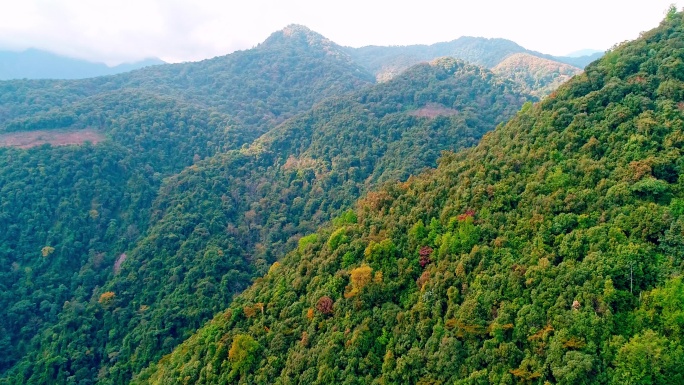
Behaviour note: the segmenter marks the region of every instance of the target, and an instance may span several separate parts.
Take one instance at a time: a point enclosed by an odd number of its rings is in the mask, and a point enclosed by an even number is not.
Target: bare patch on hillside
[[[104,140],[105,136],[101,133],[93,129],[83,129],[81,130],[39,130],[33,131],[15,132],[0,134],[0,147],[15,147],[25,149],[49,143],[53,146],[76,145],[80,145],[86,142],[90,142],[95,144]]]
[[[448,108],[442,105],[433,103],[428,103],[426,106],[411,112],[410,111],[410,115],[421,117],[434,118],[438,116],[452,116],[458,114],[458,111],[454,109]]]
[[[126,259],[127,259],[127,255],[124,253],[122,253],[117,259],[114,264],[113,269],[115,274],[118,274],[121,268],[121,266]]]
[[[298,169],[318,169],[324,166],[323,162],[309,157],[303,157],[297,158],[291,155],[290,155],[283,167],[284,170]]]

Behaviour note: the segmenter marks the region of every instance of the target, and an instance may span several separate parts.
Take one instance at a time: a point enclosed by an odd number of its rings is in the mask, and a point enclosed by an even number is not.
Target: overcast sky
[[[21,50],[34,47],[70,56],[114,64],[150,57],[158,57],[169,62],[199,60],[253,47],[274,32],[292,23],[302,24],[340,44],[348,46],[427,44],[455,39],[461,36],[501,37],[512,40],[526,48],[556,55],[562,55],[581,49],[607,49],[616,43],[638,37],[639,33],[657,27],[670,3],[682,8],[684,1],[660,0],[471,0],[365,1],[285,0],[51,0],[0,0],[0,49]]]

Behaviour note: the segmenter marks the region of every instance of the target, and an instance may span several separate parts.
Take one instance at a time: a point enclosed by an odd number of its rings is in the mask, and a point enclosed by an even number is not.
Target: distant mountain
[[[29,49],[21,52],[9,51],[0,51],[0,80],[21,79],[80,79],[106,75],[112,75],[154,65],[165,64],[161,59],[152,58],[130,63],[126,63],[111,67],[105,64],[72,58],[37,49]]]
[[[386,80],[396,75],[405,69],[420,62],[426,62],[438,57],[454,57],[475,64],[484,66],[488,68],[492,68],[507,56],[514,53],[526,51],[522,47],[511,41],[503,39],[489,39],[469,37],[461,37],[456,40],[428,45],[392,46],[369,46],[358,48],[348,48],[349,54],[360,64],[376,75],[379,81]]]
[[[605,53],[601,51],[588,55],[573,57],[556,57],[557,60],[576,67],[580,68],[584,68],[591,63],[601,58]]]
[[[581,49],[583,50],[574,51],[565,55],[565,57],[576,58],[584,56],[591,56],[597,54],[602,54],[605,52],[604,51],[592,49]]]
[[[576,58],[556,57],[529,50],[512,41],[498,38],[491,39],[479,37],[461,37],[456,40],[428,45],[392,46],[369,46],[358,48],[347,48],[347,52],[360,64],[373,73],[380,82],[395,76],[402,71],[412,65],[446,56],[453,57],[490,68],[495,66],[511,55],[519,53],[524,53],[546,59],[572,65],[581,69],[596,58],[596,56],[584,56]]]
[[[579,68],[559,62],[535,56],[525,53],[518,53],[509,56],[494,67],[492,71],[502,77],[513,81],[519,83],[524,90],[529,93],[539,97],[547,95],[573,76],[582,72]]]

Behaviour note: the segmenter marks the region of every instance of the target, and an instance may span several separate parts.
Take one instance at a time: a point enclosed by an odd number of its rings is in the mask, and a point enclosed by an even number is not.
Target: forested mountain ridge
[[[208,319],[229,304],[233,294],[247,286],[255,274],[262,275],[276,258],[296,246],[299,238],[354,201],[361,193],[385,180],[404,178],[434,164],[441,150],[473,146],[480,137],[518,109],[529,97],[518,92],[515,83],[503,81],[487,70],[451,59],[444,59],[416,67],[394,80],[347,96],[324,101],[308,112],[289,120],[249,146],[201,161],[165,182],[152,208],[152,227],[129,251],[119,273],[95,292],[89,301],[81,301],[78,308],[66,308],[55,325],[44,332],[31,354],[14,369],[11,380],[43,384],[47,378],[90,380],[98,379],[101,384],[126,383],[132,375],[181,342]],[[62,345],[66,339],[54,336],[69,336],[70,349]]]
[[[452,57],[489,68],[493,68],[510,56],[517,54],[526,54],[540,58],[567,64],[581,69],[601,55],[574,58],[568,57],[555,57],[526,49],[509,40],[498,38],[492,39],[464,36],[452,41],[437,43],[429,45],[391,46],[369,46],[358,48],[346,47],[347,51],[355,61],[366,68],[381,81],[387,80],[413,65],[418,63],[432,60],[438,57]]]
[[[78,80],[15,80],[0,82],[0,130],[14,120],[45,112],[58,113],[59,108],[99,93],[132,88],[179,98],[183,101],[217,109],[232,115],[244,124],[254,126],[262,133],[269,127],[309,107],[322,98],[342,94],[374,81],[374,74],[385,80],[420,62],[427,62],[439,57],[450,56],[492,68],[511,54],[523,52],[554,60],[560,59],[528,50],[508,40],[463,37],[453,41],[426,46],[390,47],[364,47],[356,49],[341,47],[303,26],[291,25],[273,34],[264,42],[255,48],[197,62],[155,66],[117,75]],[[325,71],[308,71],[318,66],[325,66]]]
[[[161,59],[152,58],[130,63],[125,63],[111,67],[105,64],[72,58],[37,49],[28,49],[20,52],[10,51],[0,51],[0,80],[21,79],[80,79],[126,72],[153,65],[166,64]]]
[[[243,125],[252,127],[261,133],[299,112],[306,110],[322,99],[352,91],[374,82],[373,76],[351,61],[341,48],[320,35],[301,26],[291,26],[275,33],[263,43],[252,49],[197,62],[163,65],[150,67],[122,74],[79,80],[16,80],[0,82],[0,129],[12,125],[15,120],[40,113],[59,114],[59,108],[67,108],[70,104],[98,94],[125,89],[134,89],[175,98],[201,107],[214,108],[220,112],[228,114]]]
[[[441,151],[473,146],[483,134],[514,114],[528,100],[537,100],[515,84],[482,68],[444,57],[415,67],[385,83],[368,87],[375,79],[347,50],[307,28],[292,24],[252,49],[196,63],[158,66],[120,75],[73,81],[39,80],[0,82],[0,132],[95,129],[108,138],[100,144],[54,148],[46,145],[23,150],[0,147],[0,187],[2,199],[0,213],[0,306],[8,310],[0,322],[0,383],[127,383],[132,376],[170,351],[214,315],[287,251],[303,247],[313,239],[301,238],[381,184],[404,179],[434,165]]]
[[[277,42],[266,42],[256,49],[198,63],[154,67],[116,76],[70,81],[25,80],[0,82],[0,132],[47,129],[95,129],[108,138],[101,144],[53,148],[48,145],[28,149],[0,148],[0,229],[0,289],[0,306],[8,311],[0,320],[0,372],[4,373],[35,346],[30,340],[41,339],[46,327],[65,320],[71,312],[79,313],[91,298],[93,290],[114,275],[113,265],[119,265],[150,224],[153,203],[164,179],[203,159],[248,144],[278,122],[307,109],[324,98],[363,87],[374,79],[344,57],[330,53],[331,44],[315,48],[320,35],[308,33],[303,41],[298,40],[301,31]],[[60,345],[57,349],[63,352],[70,350]],[[58,339],[58,344],[67,344],[68,340]]]
[[[430,46],[346,48],[340,46],[303,26],[291,25],[275,33],[255,48],[197,62],[161,65],[116,75],[77,80],[22,80],[0,81],[0,131],[26,128],[19,123],[29,117],[38,114],[45,114],[58,124],[64,124],[63,109],[69,110],[70,104],[98,94],[126,89],[134,89],[176,98],[203,107],[211,107],[228,114],[243,125],[254,127],[260,133],[291,116],[308,108],[321,99],[349,92],[374,82],[374,74],[385,80],[420,62],[428,62],[439,57],[450,56],[492,68],[507,56],[517,52],[526,52],[542,57],[552,57],[527,50],[508,40],[463,37],[448,43],[440,43]]]
[[[684,254],[684,160],[684,117],[681,106],[684,99],[684,15],[671,11],[658,28],[612,50],[539,104],[524,106],[517,116],[488,135],[473,149],[443,156],[438,169],[403,183],[390,185],[361,199],[355,208],[299,242],[299,246],[191,338],[135,379],[136,384],[214,383],[475,384],[502,383],[567,384],[684,383],[684,305],[682,273]]]

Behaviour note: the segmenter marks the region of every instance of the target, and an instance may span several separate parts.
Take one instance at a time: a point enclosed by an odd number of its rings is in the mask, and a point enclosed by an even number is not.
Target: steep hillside
[[[484,137],[475,149],[443,156],[437,170],[367,195],[356,208],[310,236],[300,239],[299,246],[234,301],[232,305],[174,351],[137,377],[136,383],[169,384],[181,383],[432,384],[542,383],[569,384],[666,384],[683,382],[684,336],[684,288],[681,277],[684,254],[684,160],[684,116],[681,109],[684,96],[684,25],[681,13],[670,12],[660,27],[610,52],[538,105],[527,104],[515,118]]]
[[[529,54],[521,53],[517,53],[509,56],[494,67],[492,71],[502,77],[513,81],[519,83],[525,91],[539,97],[547,95],[553,91],[572,77],[582,72],[580,69],[563,63],[541,58]]]
[[[0,319],[1,347],[0,370],[4,371],[28,350],[29,341],[41,332],[44,327],[57,321],[65,301],[88,301],[96,285],[102,285],[112,273],[112,266],[121,253],[129,249],[148,226],[151,206],[163,178],[178,172],[197,161],[223,151],[236,148],[252,138],[249,132],[231,127],[231,120],[225,115],[152,95],[128,91],[122,91],[91,98],[74,110],[84,128],[94,124],[108,139],[97,145],[56,147],[42,146],[28,149],[0,148],[0,265],[0,307],[8,310]]]
[[[120,271],[106,284],[94,291],[92,298],[65,308],[55,326],[44,332],[31,353],[13,371],[13,379],[43,384],[48,378],[88,380],[98,379],[102,384],[126,383],[132,375],[170,351],[214,315],[230,304],[233,295],[246,287],[255,274],[262,275],[276,259],[303,242],[300,238],[349,205],[362,193],[384,181],[407,177],[435,164],[440,152],[474,145],[483,134],[514,113],[529,98],[515,91],[512,83],[503,81],[487,70],[450,59],[418,66],[390,82],[375,86],[347,97],[331,99],[284,123],[249,146],[201,161],[165,182],[152,209],[154,227],[129,251]]]
[[[400,73],[407,68],[418,63],[429,61],[439,57],[453,57],[490,68],[494,67],[511,55],[523,53],[545,59],[559,62],[582,68],[600,56],[572,58],[566,57],[555,57],[537,52],[528,50],[509,40],[503,39],[491,39],[476,37],[461,37],[456,40],[428,45],[394,46],[389,47],[381,46],[370,46],[358,48],[350,48],[346,49],[354,60],[374,74],[379,81],[385,81]]]
[[[103,63],[90,62],[85,60],[75,59],[36,49],[29,49],[21,52],[7,51],[0,51],[0,80],[21,79],[80,79],[99,76],[111,75],[134,70],[153,65],[166,64],[159,59],[148,59],[137,62],[120,64],[116,66],[110,67]]]
[[[0,263],[0,306],[8,311],[0,319],[0,376],[39,345],[42,338],[68,345],[69,340],[48,338],[45,329],[59,322],[68,323],[69,312],[81,312],[83,304],[91,300],[94,290],[115,275],[128,253],[154,220],[152,206],[163,180],[204,159],[248,144],[281,120],[309,108],[320,99],[360,88],[373,80],[345,57],[334,50],[335,45],[319,35],[299,27],[293,26],[275,34],[258,48],[204,62],[154,67],[122,75],[77,81],[20,81],[0,82],[1,131],[19,135],[49,129],[54,142],[60,142],[59,135],[98,134],[100,143],[80,146],[53,147],[46,145],[26,149],[0,148]],[[68,354],[77,348],[56,347],[66,362],[79,360]]]

